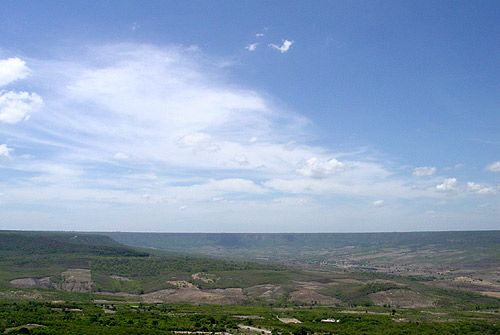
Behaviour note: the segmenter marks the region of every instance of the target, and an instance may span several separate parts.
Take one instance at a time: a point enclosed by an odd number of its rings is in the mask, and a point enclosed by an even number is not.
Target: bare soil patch
[[[50,277],[44,277],[42,278],[22,278],[11,280],[10,283],[13,287],[18,288],[51,288],[53,287],[53,283],[51,282]]]
[[[254,332],[267,335],[271,335],[272,334],[271,330],[249,326],[241,324],[239,324],[238,327],[243,330],[248,330],[246,331]]]
[[[430,307],[434,305],[435,301],[432,299],[421,294],[420,293],[404,289],[390,289],[392,290],[383,291],[370,294],[369,295],[374,304],[379,306],[388,305],[401,308],[417,308]]]
[[[92,289],[91,271],[88,269],[69,269],[61,273],[61,276],[63,280],[61,284],[61,289],[66,291],[79,292],[90,292]]]
[[[292,292],[291,291],[289,301],[304,304],[310,304],[331,305],[340,304],[341,301],[333,297],[327,296],[319,293],[311,289],[307,288],[301,288],[297,290]]]
[[[201,273],[195,273],[191,275],[191,276],[193,280],[197,280],[202,282],[210,284],[210,283],[214,283],[219,279],[213,275],[212,275],[205,273],[199,272]]]
[[[302,323],[301,321],[295,318],[282,318],[278,317],[278,320],[282,322],[282,323],[289,324],[298,324]]]
[[[478,292],[486,296],[492,297],[500,299],[500,292],[496,291],[480,291],[482,292]]]
[[[238,304],[243,302],[246,298],[241,288],[214,289],[208,290],[201,290],[195,287],[187,287],[189,288],[173,289],[169,289],[152,292],[140,296],[144,302],[151,303],[180,303],[203,304]]]
[[[265,284],[261,285],[254,286],[244,289],[245,294],[252,298],[261,299],[268,301],[276,301],[282,297],[286,293],[280,285]]]
[[[184,288],[195,288],[196,286],[191,283],[187,281],[181,280],[168,280],[167,283],[179,289]]]

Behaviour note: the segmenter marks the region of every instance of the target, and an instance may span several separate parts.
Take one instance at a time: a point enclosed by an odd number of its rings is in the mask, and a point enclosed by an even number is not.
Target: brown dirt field
[[[484,280],[479,280],[464,276],[460,276],[450,280],[446,280],[434,281],[426,284],[429,285],[449,289],[457,289],[470,291],[481,294],[498,298],[500,294],[500,285],[496,283],[490,281]]]
[[[311,289],[305,288],[301,288],[297,290],[290,293],[290,301],[299,303],[304,304],[310,304],[331,305],[340,304],[341,301],[333,297],[323,295]]]
[[[162,290],[145,294],[140,296],[144,302],[151,303],[180,303],[203,304],[238,304],[243,302],[246,298],[241,288],[216,289],[210,290],[201,290],[195,287],[189,287],[191,288],[171,289]]]
[[[386,304],[397,307],[402,308],[416,308],[429,307],[433,306],[435,301],[432,299],[413,291],[402,289],[393,289],[391,290],[383,291],[375,293],[369,294],[370,299],[372,300],[375,305],[382,306]]]
[[[266,285],[260,285],[254,286],[244,289],[245,294],[251,298],[255,298],[264,299],[268,301],[275,301],[281,298],[285,293],[283,289],[280,285],[264,284]]]
[[[496,291],[497,292],[488,291],[484,291],[482,292],[478,292],[480,293],[487,296],[496,298],[500,299],[500,292]]]

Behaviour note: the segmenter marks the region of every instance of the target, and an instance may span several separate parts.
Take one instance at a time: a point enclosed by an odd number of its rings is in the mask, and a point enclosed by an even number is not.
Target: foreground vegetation
[[[288,334],[299,335],[315,333],[332,334],[479,334],[483,335],[499,333],[498,314],[473,311],[448,311],[444,309],[424,310],[394,310],[385,308],[353,309],[349,310],[323,307],[297,308],[279,308],[256,306],[195,306],[158,304],[154,305],[137,304],[101,303],[28,302],[1,301],[0,306],[0,332],[6,332],[10,334],[29,333],[34,334],[169,334],[176,331],[205,332],[251,333],[258,334],[269,330],[274,334]],[[284,323],[277,318],[294,318],[302,323]],[[243,330],[242,326],[256,327],[254,331]],[[331,323],[320,321],[327,319],[340,321]]]

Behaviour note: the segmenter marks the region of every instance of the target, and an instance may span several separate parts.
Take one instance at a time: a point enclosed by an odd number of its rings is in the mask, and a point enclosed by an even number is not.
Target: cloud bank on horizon
[[[129,43],[94,46],[63,58],[26,60],[16,57],[0,60],[0,168],[2,172],[0,204],[5,228],[115,230],[192,231],[320,231],[413,230],[446,227],[471,215],[457,209],[465,203],[481,204],[498,201],[499,185],[454,177],[450,171],[428,166],[409,169],[387,161],[366,150],[334,151],[326,145],[311,144],[307,139],[314,137],[307,117],[284,109],[266,93],[247,87],[240,87],[229,81],[212,59],[197,48]],[[492,227],[499,211],[493,210],[484,214],[473,213],[485,227]],[[483,168],[492,175],[499,172],[499,162],[490,162]],[[278,49],[285,53],[292,44],[285,41]],[[436,204],[443,209],[443,216],[436,215]],[[433,225],[421,225],[424,220]]]

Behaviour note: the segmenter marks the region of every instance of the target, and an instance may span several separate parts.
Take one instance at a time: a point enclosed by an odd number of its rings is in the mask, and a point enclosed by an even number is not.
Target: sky
[[[111,231],[200,232],[347,232],[500,229],[500,3],[496,1],[50,1],[4,1],[0,5],[0,229]]]

